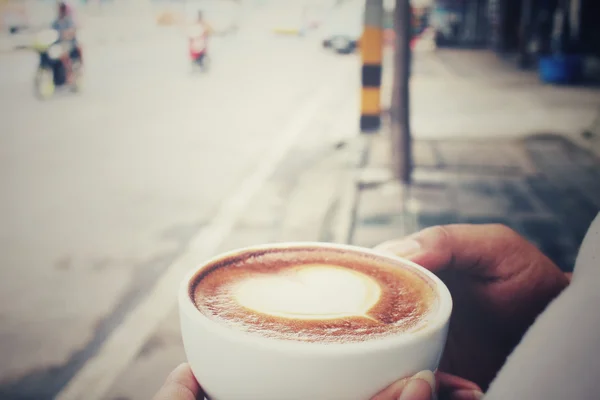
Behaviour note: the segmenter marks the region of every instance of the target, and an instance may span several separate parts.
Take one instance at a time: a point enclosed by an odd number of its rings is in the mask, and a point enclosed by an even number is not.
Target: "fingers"
[[[522,265],[524,256],[536,262],[542,261],[554,265],[540,251],[507,226],[496,224],[479,225],[461,224],[429,227],[407,238],[385,242],[375,248],[379,251],[389,252],[411,260],[434,272],[444,269],[468,271],[475,273],[482,272],[492,275],[496,273],[496,267],[509,264]]]
[[[454,375],[438,371],[436,374],[436,378],[438,385],[438,391],[440,398],[451,400],[478,400],[483,397],[483,393],[480,387],[476,383]]]
[[[447,373],[438,371],[436,374],[436,379],[438,386],[439,390],[446,391],[459,391],[463,390],[470,391],[468,390],[481,392],[481,388],[475,383],[469,380]]]
[[[434,392],[432,392],[431,387],[428,382],[422,379],[410,379],[406,385],[397,400],[431,400],[435,398]]]
[[[435,375],[430,371],[422,371],[409,378],[398,380],[375,396],[370,400],[434,400],[438,391],[444,399],[453,400],[478,400],[483,397],[483,393],[478,385],[468,380],[446,373],[438,371]]]
[[[448,397],[447,396],[448,400],[478,400],[482,399],[484,395],[481,391],[475,390],[460,390],[450,393]]]
[[[165,383],[154,397],[154,400],[190,400],[203,399],[204,395],[188,364],[185,363],[180,365],[172,371]]]
[[[434,374],[430,371],[422,371],[409,378],[405,378],[395,382],[379,393],[370,400],[431,400],[435,399],[435,379]]]

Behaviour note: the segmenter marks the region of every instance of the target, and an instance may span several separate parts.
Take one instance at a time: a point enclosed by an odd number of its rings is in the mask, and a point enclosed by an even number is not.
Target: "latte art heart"
[[[346,268],[331,265],[309,264],[286,270],[276,275],[268,274],[251,276],[235,285],[231,290],[233,296],[237,303],[246,308],[256,312],[277,317],[299,320],[319,320],[334,319],[352,316],[363,316],[369,319],[368,312],[380,300],[381,290],[378,282],[363,273]]]
[[[204,268],[194,279],[190,286],[190,295],[197,309],[212,321],[238,331],[268,338],[305,342],[336,343],[361,342],[415,331],[427,325],[431,311],[438,308],[438,298],[429,279],[411,267],[384,257],[353,251],[297,246],[235,253]]]

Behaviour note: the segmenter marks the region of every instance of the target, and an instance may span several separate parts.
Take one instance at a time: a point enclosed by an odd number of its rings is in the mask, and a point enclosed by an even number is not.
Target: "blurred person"
[[[196,18],[187,29],[190,56],[194,65],[199,65],[206,69],[206,63],[208,50],[209,38],[213,34],[213,29],[209,23],[206,20],[202,11],[201,10],[197,12]]]
[[[74,3],[70,0],[62,0],[62,3],[64,3],[66,7],[67,16],[68,15],[69,15],[75,25],[78,26],[79,25],[76,8]]]
[[[72,61],[75,59],[83,63],[82,54],[77,39],[77,27],[73,18],[69,10],[73,10],[64,2],[62,1],[58,3],[58,15],[56,20],[52,24],[52,28],[56,30],[59,34],[59,42],[62,43],[65,49],[62,59],[63,64],[67,73],[67,82],[72,85],[74,78],[73,74]]]
[[[552,400],[597,398],[597,383],[600,379],[598,364],[600,357],[600,314],[597,310],[600,304],[597,288],[600,278],[598,247],[600,240],[600,214],[592,224],[581,247],[574,273],[564,273],[532,244],[507,227],[500,225],[449,225],[429,228],[403,239],[387,242],[377,246],[377,250],[407,258],[435,273],[446,283],[453,297],[454,306],[445,350],[437,373],[422,371],[412,377],[401,379],[374,396],[372,400],[447,400],[503,399]],[[203,399],[202,387],[195,379],[188,364],[182,364],[173,371],[154,399],[159,400],[184,400]]]

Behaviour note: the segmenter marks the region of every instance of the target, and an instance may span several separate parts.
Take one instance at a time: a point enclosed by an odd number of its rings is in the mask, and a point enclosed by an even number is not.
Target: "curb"
[[[342,183],[338,193],[337,200],[332,203],[333,211],[329,230],[324,223],[321,239],[325,241],[342,244],[346,244],[351,243],[352,235],[355,223],[359,197],[359,179],[360,173],[365,167],[371,147],[371,136],[367,136],[360,134],[351,145],[356,145],[350,167],[341,174],[340,179]]]

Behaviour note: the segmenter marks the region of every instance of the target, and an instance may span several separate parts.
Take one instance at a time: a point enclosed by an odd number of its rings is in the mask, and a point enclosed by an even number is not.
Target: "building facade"
[[[436,31],[436,41],[439,46],[480,47],[490,48],[502,53],[516,53],[524,66],[540,55],[554,53],[562,53],[600,56],[600,1],[594,0],[436,0],[432,7],[431,24]]]

